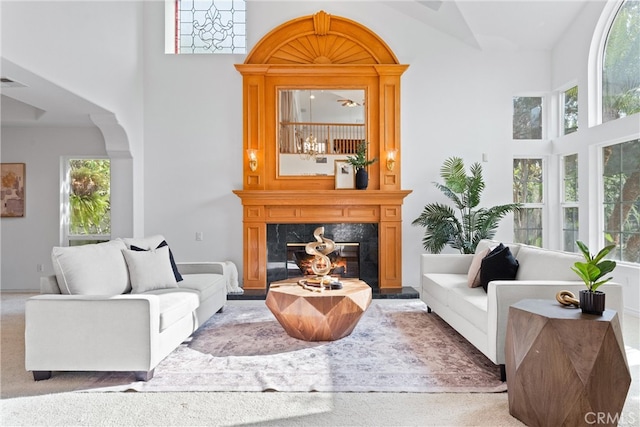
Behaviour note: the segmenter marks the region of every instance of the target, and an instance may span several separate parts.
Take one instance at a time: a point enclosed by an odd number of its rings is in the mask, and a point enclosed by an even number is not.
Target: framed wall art
[[[335,189],[355,189],[355,175],[354,170],[352,165],[345,160],[335,160]]]
[[[1,217],[25,217],[25,163],[0,163],[1,188],[0,191],[1,213]]]

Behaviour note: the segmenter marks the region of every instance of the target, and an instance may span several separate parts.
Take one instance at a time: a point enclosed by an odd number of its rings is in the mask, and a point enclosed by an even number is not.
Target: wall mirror
[[[277,127],[278,175],[283,176],[333,176],[335,160],[344,160],[347,156],[355,153],[358,144],[366,140],[366,93],[364,89],[316,88],[301,89],[295,88],[279,88],[277,96],[278,107]]]

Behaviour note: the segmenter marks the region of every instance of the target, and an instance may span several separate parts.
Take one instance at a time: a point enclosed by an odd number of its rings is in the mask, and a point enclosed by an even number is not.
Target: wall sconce
[[[255,149],[248,149],[247,152],[248,159],[249,163],[249,167],[251,171],[256,171],[258,166],[257,150]]]
[[[394,150],[389,150],[387,153],[387,159],[386,164],[387,168],[389,171],[393,171],[395,165],[396,159],[397,149],[392,149]]]

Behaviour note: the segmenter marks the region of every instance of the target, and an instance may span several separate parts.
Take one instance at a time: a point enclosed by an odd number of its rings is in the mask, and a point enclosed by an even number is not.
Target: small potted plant
[[[378,158],[374,158],[370,160],[367,159],[367,142],[363,141],[357,145],[355,156],[347,156],[347,162],[352,165],[356,172],[356,189],[366,189],[368,185],[368,174],[366,167],[376,162]]]
[[[583,255],[586,262],[576,262],[572,269],[585,283],[587,289],[580,291],[579,296],[580,306],[583,313],[602,315],[605,307],[605,293],[601,291],[596,291],[598,287],[612,279],[613,277],[603,278],[603,276],[613,271],[617,265],[615,261],[603,259],[616,245],[609,245],[600,250],[595,256],[590,253],[588,247],[581,241],[576,242]]]

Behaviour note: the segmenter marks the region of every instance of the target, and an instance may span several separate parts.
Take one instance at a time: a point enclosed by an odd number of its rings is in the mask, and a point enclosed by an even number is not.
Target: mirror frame
[[[315,14],[295,19],[279,26],[263,37],[247,57],[244,63],[234,65],[243,77],[243,190],[335,190],[334,176],[279,176],[277,135],[278,119],[278,89],[284,87],[309,89],[336,88],[364,89],[367,102],[365,114],[366,133],[369,145],[368,157],[380,159],[369,167],[369,190],[399,190],[401,167],[400,132],[400,77],[408,66],[399,64],[396,57],[383,40],[366,27],[348,19],[330,15],[322,11]],[[390,171],[386,166],[386,155],[395,152],[395,167]],[[257,162],[250,166],[247,154],[249,149]]]

